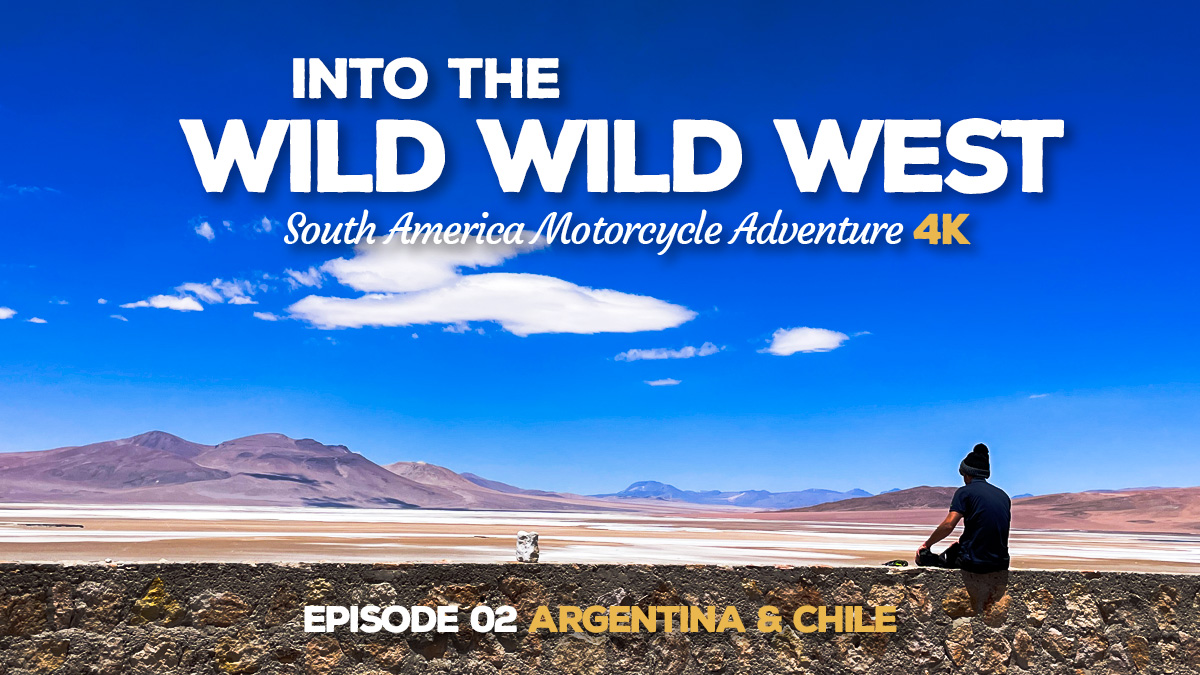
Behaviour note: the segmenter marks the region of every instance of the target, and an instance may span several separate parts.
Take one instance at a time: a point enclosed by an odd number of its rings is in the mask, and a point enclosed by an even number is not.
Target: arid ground
[[[622,513],[457,511],[424,509],[341,509],[319,508],[26,505],[0,505],[0,561],[246,561],[269,562],[324,561],[420,561],[503,562],[513,560],[516,531],[539,531],[543,562],[872,565],[896,558],[908,559],[945,512],[933,508],[889,512],[761,513],[742,511],[663,510],[650,514]],[[1014,529],[1010,546],[1016,568],[1200,572],[1200,536],[1190,533],[1101,532],[1046,529]]]

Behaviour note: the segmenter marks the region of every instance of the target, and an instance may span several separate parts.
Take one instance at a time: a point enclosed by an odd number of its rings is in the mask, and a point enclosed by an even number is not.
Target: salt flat
[[[539,531],[543,563],[650,563],[871,565],[895,558],[908,559],[935,524],[850,522],[787,519],[771,514],[734,511],[639,514],[622,513],[461,511],[418,509],[349,509],[256,507],[20,505],[0,505],[0,559],[12,561],[228,561],[263,562],[337,561],[354,562],[511,562],[517,530]],[[1011,543],[1014,567],[1110,570],[1200,571],[1200,535],[1044,530],[1014,530]]]

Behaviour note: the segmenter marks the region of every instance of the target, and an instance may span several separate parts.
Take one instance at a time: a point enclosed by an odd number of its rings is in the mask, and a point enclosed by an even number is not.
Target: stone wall
[[[307,674],[486,673],[888,673],[1200,673],[1200,576],[1022,571],[989,577],[932,569],[598,565],[311,564],[299,565],[200,564],[122,565],[52,565],[0,564],[0,675],[33,673],[96,674],[303,673]],[[521,631],[509,634],[476,633],[465,628],[456,634],[303,633],[303,605],[372,605],[512,604],[519,609]],[[746,633],[529,633],[526,628],[535,608],[540,605],[736,605],[747,627]],[[761,633],[754,626],[761,606],[773,604],[789,614],[801,605],[897,605],[896,633]]]

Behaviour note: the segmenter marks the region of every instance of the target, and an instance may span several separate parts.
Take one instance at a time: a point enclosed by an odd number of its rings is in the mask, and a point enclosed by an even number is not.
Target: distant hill
[[[1178,488],[1155,488],[1151,487],[1012,497],[1012,527],[1022,529],[1034,529],[1125,532],[1200,533],[1200,487]],[[956,487],[923,486],[860,499],[852,499],[777,513],[781,517],[803,520],[834,520],[838,521],[933,525],[946,512]]]
[[[414,482],[448,491],[460,498],[461,508],[495,510],[556,510],[585,508],[597,500],[581,500],[575,496],[541,491],[525,490],[487,479],[475,478],[489,484],[501,485],[512,491],[502,491],[478,483],[445,467],[419,461],[415,462],[399,462],[383,466],[388,470]],[[594,509],[599,503],[590,505]]]
[[[912,488],[883,493],[878,495],[844,500],[796,509],[787,509],[791,511],[816,512],[847,511],[891,511],[903,509],[936,508],[947,509],[957,487],[941,487],[921,486]]]
[[[671,485],[655,481],[640,481],[632,484],[620,492],[593,496],[611,499],[642,499],[719,506],[734,506],[761,509],[789,509],[820,504],[859,497],[868,497],[870,493],[857,489],[845,492],[821,489],[809,489],[798,491],[776,493],[762,490],[729,491],[699,491],[683,490]]]
[[[451,505],[455,500],[452,494],[426,487],[396,475],[341,446],[329,446],[310,439],[295,440],[280,434],[263,434],[236,439],[213,446],[196,444],[164,432],[156,431],[120,440],[35,452],[0,454],[0,501],[99,503],[205,503],[309,506],[374,506],[411,507],[420,504]]]
[[[1200,487],[1178,488],[1164,488],[1152,487],[1042,495],[1024,498],[1014,505],[1014,520],[1019,518],[1041,528],[1044,522],[1061,523],[1068,526],[1079,523],[1115,529],[1125,529],[1132,524],[1146,531],[1178,531],[1181,527],[1188,531],[1200,531]]]
[[[550,497],[561,496],[561,493],[552,492],[540,490],[519,488],[499,481],[487,479],[470,472],[464,472],[458,475],[479,486],[491,489],[500,492],[511,494],[520,494],[534,496],[546,496]]]
[[[479,485],[443,467],[419,462],[400,462],[384,468],[341,445],[326,445],[311,439],[293,439],[281,434],[261,434],[235,439],[212,446],[194,443],[159,430],[124,439],[36,452],[0,453],[0,502],[127,504],[183,504],[226,505],[527,510],[613,510],[617,506],[604,501],[550,493],[539,495],[511,494]]]

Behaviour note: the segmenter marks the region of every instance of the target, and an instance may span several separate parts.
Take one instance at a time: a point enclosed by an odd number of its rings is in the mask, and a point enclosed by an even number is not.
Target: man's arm
[[[918,550],[918,554],[923,550],[927,549],[950,535],[962,518],[962,514],[955,511],[950,511],[944,520],[940,523],[922,546]]]

